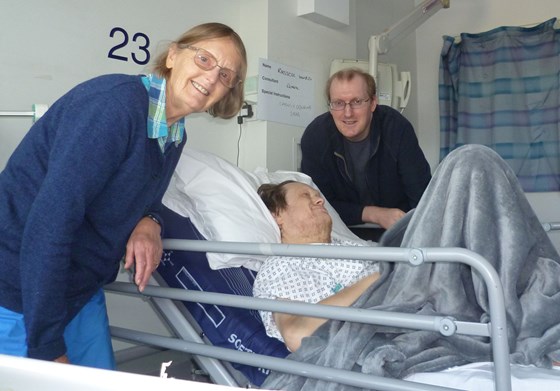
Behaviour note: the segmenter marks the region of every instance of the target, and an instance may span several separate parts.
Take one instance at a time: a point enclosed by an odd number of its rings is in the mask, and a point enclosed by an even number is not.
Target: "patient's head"
[[[277,184],[262,184],[257,192],[273,216],[280,229],[282,243],[302,244],[307,243],[331,243],[332,220],[324,205],[325,201],[319,191],[306,184],[290,180]]]

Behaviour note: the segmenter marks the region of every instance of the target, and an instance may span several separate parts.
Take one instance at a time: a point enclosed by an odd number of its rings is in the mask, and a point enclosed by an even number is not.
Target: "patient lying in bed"
[[[437,170],[419,205],[381,239],[380,245],[410,247],[463,247],[482,255],[494,266],[501,278],[505,294],[511,362],[548,367],[560,357],[560,312],[552,309],[560,307],[560,258],[528,203],[512,171],[499,156],[489,149],[481,146],[468,146],[459,149],[448,156]],[[381,264],[378,272],[378,265],[355,261],[335,261],[326,259],[294,260],[283,257],[269,257],[261,267],[254,285],[254,296],[376,309],[388,309],[427,314],[449,314],[459,320],[478,321],[487,317],[488,309],[485,289],[478,276],[465,265],[438,263],[419,266]],[[294,359],[338,367],[343,366],[367,373],[398,377],[403,377],[418,371],[436,371],[450,366],[491,359],[491,349],[487,340],[475,337],[456,336],[446,339],[431,332],[377,329],[373,326],[351,324],[292,315],[261,312],[270,335],[283,339],[291,351]],[[310,243],[333,244],[330,235],[330,217],[323,207],[324,201],[313,188],[295,181],[275,185],[265,185],[258,191],[279,226],[283,243]],[[294,389],[301,389],[308,380],[294,381],[280,378],[294,375],[277,374],[269,377],[264,387],[274,388],[275,384],[292,384]]]
[[[317,303],[342,306],[349,306],[375,281],[379,278],[379,268],[377,263],[363,260],[324,259],[314,258],[294,258],[274,256],[268,258],[259,270],[253,288],[253,295],[260,298],[296,300],[311,303]],[[325,202],[320,192],[308,185],[291,180],[276,184],[265,184],[260,186],[258,193],[271,212],[280,229],[281,243],[292,244],[320,244],[359,245],[350,241],[339,241],[331,239],[332,219],[324,206]],[[268,335],[283,340],[290,351],[294,351],[299,348],[302,338],[310,335],[327,320],[266,311],[260,311]]]

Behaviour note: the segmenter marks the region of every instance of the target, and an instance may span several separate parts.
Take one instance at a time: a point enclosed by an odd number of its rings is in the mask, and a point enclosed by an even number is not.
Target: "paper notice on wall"
[[[268,60],[263,59],[259,59],[258,91],[257,96],[258,102],[257,119],[277,122],[296,126],[305,127],[314,119],[314,78],[310,73],[285,65]]]

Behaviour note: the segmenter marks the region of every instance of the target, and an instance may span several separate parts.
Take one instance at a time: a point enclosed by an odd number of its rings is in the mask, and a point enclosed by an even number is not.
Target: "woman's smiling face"
[[[197,42],[191,46],[203,49],[216,58],[218,66],[210,70],[204,70],[197,65],[194,60],[197,51],[190,48],[180,48],[174,45],[170,48],[167,59],[166,66],[172,70],[167,82],[166,93],[166,106],[168,123],[190,114],[206,111],[225,96],[231,89],[222,83],[219,76],[222,67],[238,72],[241,67],[242,59],[230,38],[217,38]]]

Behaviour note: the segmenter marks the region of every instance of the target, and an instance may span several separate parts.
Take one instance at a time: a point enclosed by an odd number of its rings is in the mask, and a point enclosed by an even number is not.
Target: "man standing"
[[[329,111],[315,118],[306,129],[301,140],[302,154],[302,171],[310,176],[347,225],[356,225],[364,223],[374,223],[385,229],[389,228],[408,211],[416,206],[431,178],[430,167],[420,147],[412,125],[397,111],[390,107],[377,104],[375,81],[371,75],[358,69],[351,68],[342,70],[332,75],[327,83],[326,90],[329,106]],[[355,232],[366,239],[376,240],[379,235]]]

